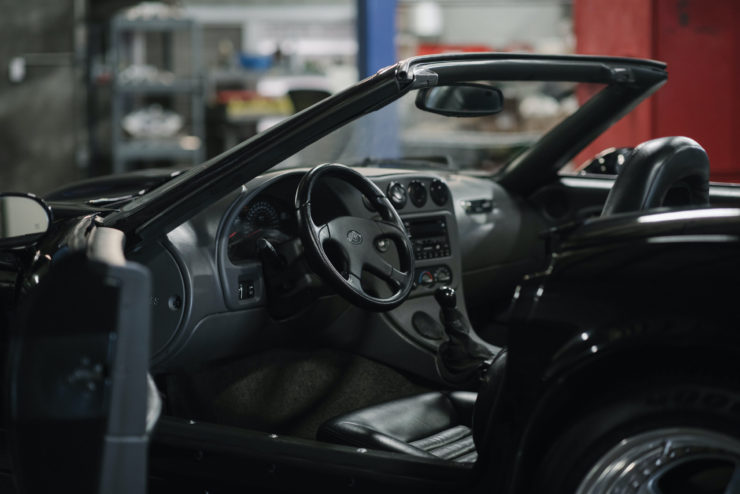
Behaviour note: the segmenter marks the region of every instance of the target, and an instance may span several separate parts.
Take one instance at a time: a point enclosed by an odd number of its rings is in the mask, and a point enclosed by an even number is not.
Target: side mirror
[[[2,193],[0,197],[0,247],[10,247],[27,245],[41,238],[48,231],[52,218],[51,210],[46,203],[39,198],[30,194],[10,193]]]
[[[416,99],[416,106],[422,110],[447,116],[466,117],[475,117],[491,115],[501,112],[503,108],[503,95],[499,89],[489,85],[473,83],[464,83],[455,85],[437,86],[420,90]]]

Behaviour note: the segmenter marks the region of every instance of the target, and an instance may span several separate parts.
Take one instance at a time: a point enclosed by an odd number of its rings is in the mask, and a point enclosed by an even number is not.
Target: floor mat
[[[204,371],[187,378],[188,399],[201,420],[275,433],[313,439],[320,424],[333,416],[400,397],[426,392],[429,388],[386,366],[364,358],[332,350],[308,351],[276,350]]]

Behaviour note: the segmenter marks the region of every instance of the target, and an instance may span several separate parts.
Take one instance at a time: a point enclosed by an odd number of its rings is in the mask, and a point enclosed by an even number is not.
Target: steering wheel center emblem
[[[347,238],[350,243],[354,245],[358,245],[362,243],[363,239],[362,234],[357,231],[353,230],[350,230],[347,234]]]

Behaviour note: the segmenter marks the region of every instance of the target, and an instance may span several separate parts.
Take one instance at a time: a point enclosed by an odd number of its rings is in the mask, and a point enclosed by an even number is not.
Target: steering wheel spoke
[[[350,271],[347,280],[348,284],[356,290],[364,291],[362,287],[361,281],[361,277],[357,275]]]
[[[403,272],[393,267],[390,274],[389,281],[394,284],[396,289],[399,289],[409,282],[413,275],[409,272]]]
[[[329,224],[325,224],[320,226],[312,225],[319,244],[323,245],[324,241],[331,239],[331,234]]]
[[[404,227],[397,225],[384,220],[378,220],[374,222],[377,229],[376,239],[379,237],[385,237],[401,241],[402,242],[408,237]]]
[[[380,256],[377,252],[373,251],[372,254],[365,258],[365,268],[392,286],[394,291],[401,289],[405,284],[409,282],[410,273],[399,270],[390,263]]]

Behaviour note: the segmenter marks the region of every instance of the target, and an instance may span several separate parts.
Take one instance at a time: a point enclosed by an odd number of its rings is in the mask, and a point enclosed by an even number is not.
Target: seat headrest
[[[700,206],[709,204],[709,161],[706,151],[695,141],[687,137],[675,136],[654,139],[638,145],[625,161],[604,205],[601,216],[625,212],[644,210],[667,205],[666,199],[670,192],[680,188],[684,193],[676,205],[685,206]]]

